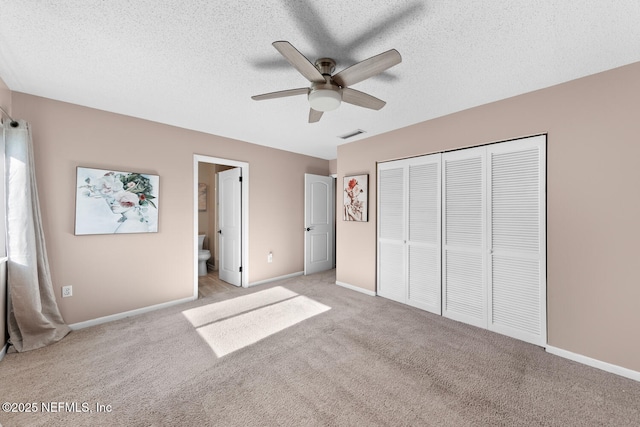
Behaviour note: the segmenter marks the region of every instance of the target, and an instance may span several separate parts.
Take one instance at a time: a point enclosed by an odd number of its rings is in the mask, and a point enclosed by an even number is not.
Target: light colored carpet
[[[249,289],[229,290],[198,301],[78,331],[50,347],[21,354],[9,353],[0,364],[0,399],[4,402],[36,402],[39,413],[0,413],[0,423],[5,426],[353,426],[389,425],[394,426],[640,426],[640,383],[550,355],[537,347],[378,297],[370,297],[335,285],[335,271],[325,273],[290,279]],[[94,412],[41,413],[41,402],[76,402],[80,411],[85,401]],[[95,413],[95,404],[112,405],[110,413]]]

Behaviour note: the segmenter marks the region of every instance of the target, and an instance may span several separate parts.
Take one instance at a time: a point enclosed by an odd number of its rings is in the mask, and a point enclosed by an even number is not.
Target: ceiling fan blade
[[[324,112],[315,110],[312,108],[311,107],[309,114],[309,123],[313,123],[318,122],[321,118]]]
[[[311,82],[320,83],[324,83],[325,79],[318,69],[303,55],[287,41],[276,41],[271,44],[285,57],[285,59],[306,78]]]
[[[378,74],[400,63],[402,59],[398,51],[394,49],[390,50],[357,63],[343,70],[332,77],[333,81],[340,86],[345,87],[355,84]]]
[[[250,97],[254,100],[262,100],[278,98],[307,94],[309,90],[308,88],[298,88],[296,89],[292,89],[274,92],[257,95]]]
[[[349,88],[344,88],[342,94],[342,101],[348,103],[359,106],[375,110],[379,110],[386,105],[386,102],[365,93]]]

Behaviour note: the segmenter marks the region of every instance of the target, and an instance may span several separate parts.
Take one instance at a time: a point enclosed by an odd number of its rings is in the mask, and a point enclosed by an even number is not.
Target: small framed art
[[[202,212],[207,210],[207,184],[203,183],[199,183],[198,186],[198,210]]]
[[[348,221],[355,221],[364,222],[368,221],[368,174],[362,174],[364,175],[346,176],[344,177],[343,186],[343,198],[344,202],[343,207],[343,220]]]

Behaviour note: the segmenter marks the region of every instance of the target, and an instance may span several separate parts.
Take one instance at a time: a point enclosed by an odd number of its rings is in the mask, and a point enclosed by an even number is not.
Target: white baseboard
[[[303,275],[305,273],[302,271],[298,272],[297,272],[281,276],[263,280],[254,282],[248,284],[248,287],[250,287],[269,283],[280,280],[282,280],[286,279]]]
[[[0,361],[2,361],[2,360],[6,354],[6,353],[8,349],[8,343],[5,343],[5,344],[0,351]]]
[[[133,316],[180,304],[195,300],[198,297],[189,297],[183,299],[172,301],[129,311],[115,314],[94,319],[82,322],[80,322],[68,325],[72,330],[76,330],[85,328]]]
[[[363,288],[352,285],[343,282],[335,281],[336,285],[355,291],[371,296],[376,296],[376,293],[372,291],[364,289]]]
[[[616,365],[615,365],[562,349],[547,345],[546,347],[546,351],[552,354],[571,360],[615,374],[640,382],[640,372],[635,371]]]

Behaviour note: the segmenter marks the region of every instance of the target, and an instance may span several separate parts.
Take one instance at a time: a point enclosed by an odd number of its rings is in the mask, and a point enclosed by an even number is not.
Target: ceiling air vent
[[[356,136],[362,134],[366,132],[360,129],[356,129],[358,130],[355,130],[346,134],[345,134],[338,137],[345,140]]]

